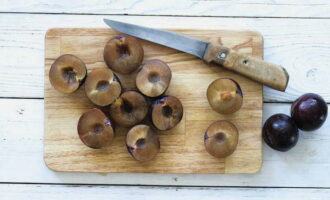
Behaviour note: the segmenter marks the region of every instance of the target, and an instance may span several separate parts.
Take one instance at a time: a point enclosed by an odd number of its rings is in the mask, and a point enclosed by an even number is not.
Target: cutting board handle
[[[204,60],[209,63],[212,62],[219,64],[228,69],[239,73],[256,81],[274,89],[281,91],[285,91],[289,80],[289,76],[286,70],[281,66],[269,63],[260,59],[259,59],[239,53],[233,50],[219,45],[209,44],[206,52],[204,56]]]

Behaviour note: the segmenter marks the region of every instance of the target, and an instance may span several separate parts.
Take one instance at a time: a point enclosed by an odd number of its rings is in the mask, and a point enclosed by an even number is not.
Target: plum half
[[[221,121],[216,121],[211,124],[207,129],[204,135],[204,144],[207,152],[211,155],[217,158],[223,158],[228,156],[232,154],[235,150],[237,146],[238,142],[239,135],[238,130],[235,125],[228,121],[224,120],[219,120]]]
[[[131,128],[127,134],[126,139],[126,144],[128,152],[130,153],[133,158],[139,161],[147,161],[152,159],[156,156],[159,151],[160,147],[160,142],[158,137],[155,133],[149,126],[140,124],[142,125],[137,125]]]
[[[66,94],[72,93],[78,89],[83,83],[86,77],[87,71],[85,64],[81,59],[76,56],[70,54],[66,54],[57,58],[53,64],[51,66],[49,73],[49,79],[52,86],[57,90],[63,93],[68,93]]]
[[[237,111],[241,108],[243,100],[243,94],[239,84],[234,80],[229,78],[221,78],[212,82],[209,86],[207,90],[207,98],[210,105],[212,109],[219,113],[224,114],[231,114]]]
[[[293,119],[287,115],[283,114],[274,114],[266,120],[262,130],[262,133],[264,141],[272,148],[276,150],[284,152],[289,150],[296,145],[297,142],[299,137],[298,127]]]
[[[162,61],[160,60],[150,60],[143,65],[141,69],[138,73],[136,77],[136,85],[139,91],[145,95],[149,97],[156,97],[162,95],[166,91],[169,86],[171,79],[172,76],[171,71],[168,65]]]
[[[135,125],[141,122],[146,116],[148,112],[148,105],[146,100],[144,96],[143,96],[139,93],[135,91],[126,91],[118,98],[115,101],[110,107],[110,115],[113,120],[119,125],[127,127]]]
[[[294,102],[291,107],[291,116],[296,123],[299,129],[306,131],[312,131],[317,129],[321,127],[325,121],[326,121],[328,108],[326,103],[323,98],[319,95],[312,93],[308,93],[303,95],[296,100]]]
[[[85,85],[85,92],[88,98],[95,104],[99,106],[106,106],[111,104],[112,103],[120,96],[121,92],[121,86],[119,80],[111,70],[107,68],[94,68],[88,75]]]
[[[114,130],[113,130],[111,122],[101,110],[95,108],[89,110],[82,114],[79,120],[77,128],[78,132],[78,134],[82,142],[88,147],[97,149],[109,146],[111,143],[113,139],[114,135]]]
[[[122,36],[117,36],[110,39],[105,46],[104,51],[104,59],[108,67],[117,72],[123,74],[127,74],[131,73],[137,69],[141,65],[144,56],[144,52],[142,47],[138,40],[133,37],[121,35]]]
[[[166,97],[161,97],[161,98],[154,101],[151,106],[151,116],[152,122],[155,127],[160,130],[168,130],[176,126],[181,120],[183,116],[183,107],[181,101],[177,98],[173,96],[164,96]]]

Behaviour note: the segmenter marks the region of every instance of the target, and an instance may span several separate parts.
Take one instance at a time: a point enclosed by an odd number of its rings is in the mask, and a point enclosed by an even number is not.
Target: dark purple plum
[[[296,100],[294,102],[291,107],[291,117],[293,118],[297,125],[299,129],[306,131],[312,131],[317,129],[321,127],[325,121],[327,117],[327,112],[328,108],[326,103],[323,98],[319,95],[312,93],[308,93],[303,95]]]
[[[264,124],[262,132],[264,141],[272,148],[276,150],[284,152],[287,151],[296,145],[297,142],[299,137],[298,132],[298,128],[293,119],[288,116],[289,115],[281,114],[275,114],[268,118]]]

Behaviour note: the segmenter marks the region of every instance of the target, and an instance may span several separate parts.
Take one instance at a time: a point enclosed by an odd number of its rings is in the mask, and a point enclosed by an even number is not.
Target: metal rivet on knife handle
[[[289,76],[286,70],[281,66],[269,63],[260,59],[245,55],[225,47],[217,45],[209,44],[209,45],[203,59],[207,62],[213,62],[219,64],[228,69],[235,71],[252,79],[276,90],[285,91],[289,80]]]

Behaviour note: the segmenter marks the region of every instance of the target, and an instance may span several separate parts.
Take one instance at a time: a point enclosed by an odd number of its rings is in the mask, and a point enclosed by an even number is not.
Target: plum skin
[[[291,107],[291,117],[293,118],[297,125],[299,129],[306,131],[312,131],[317,129],[321,127],[325,121],[327,117],[327,112],[328,108],[326,103],[323,98],[319,95],[312,93],[308,93],[303,95],[296,100],[294,102]]]
[[[296,145],[297,142],[299,137],[299,133],[298,128],[295,122],[292,118],[287,115],[283,114],[275,114],[268,118],[265,123],[262,130],[262,135],[265,142],[272,148],[279,151],[285,152],[289,150]]]

